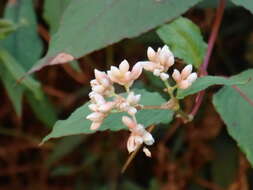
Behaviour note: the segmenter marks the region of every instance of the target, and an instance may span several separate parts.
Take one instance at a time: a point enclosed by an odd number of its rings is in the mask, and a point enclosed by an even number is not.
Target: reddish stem
[[[213,49],[217,36],[220,26],[225,8],[226,0],[220,0],[219,3],[216,13],[215,20],[213,25],[212,30],[210,37],[208,41],[208,46],[207,53],[205,57],[204,61],[200,68],[200,76],[204,76],[208,74],[207,71],[207,70],[212,52],[213,52]],[[193,109],[191,113],[189,114],[192,115],[194,117],[198,111],[203,101],[204,95],[205,95],[205,91],[200,91],[202,92],[199,92],[195,100],[195,104]]]

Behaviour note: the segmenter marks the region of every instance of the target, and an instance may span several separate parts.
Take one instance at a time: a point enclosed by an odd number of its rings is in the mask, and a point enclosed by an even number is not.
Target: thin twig
[[[225,7],[226,3],[226,0],[220,0],[219,3],[219,5],[216,12],[215,20],[213,25],[211,34],[208,42],[208,46],[207,53],[205,57],[204,61],[200,68],[200,75],[203,76],[208,75],[207,70],[210,60],[211,55],[213,51],[213,49],[217,36],[220,26],[222,20]],[[204,95],[205,95],[205,91],[200,91],[202,92],[199,92],[195,100],[195,104],[193,109],[191,113],[189,114],[193,117],[195,116],[199,109],[203,101]]]

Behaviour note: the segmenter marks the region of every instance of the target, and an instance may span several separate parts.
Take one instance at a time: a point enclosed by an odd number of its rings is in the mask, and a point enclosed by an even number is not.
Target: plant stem
[[[220,26],[222,20],[225,7],[226,3],[226,0],[220,0],[219,3],[216,13],[215,20],[213,25],[211,34],[208,42],[208,46],[207,53],[205,57],[204,61],[200,68],[200,75],[203,76],[208,75],[207,70],[210,60],[211,55],[213,51],[213,49],[217,36]],[[205,95],[205,91],[200,91],[202,92],[199,92],[195,100],[195,104],[193,109],[191,113],[189,114],[193,117],[196,115],[203,101],[204,95]]]

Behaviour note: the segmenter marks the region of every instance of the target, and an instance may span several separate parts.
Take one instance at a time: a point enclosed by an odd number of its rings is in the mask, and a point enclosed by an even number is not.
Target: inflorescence
[[[85,118],[92,121],[90,128],[92,130],[97,130],[101,125],[106,117],[111,113],[120,112],[124,112],[128,114],[128,116],[123,116],[122,119],[123,124],[128,128],[131,133],[127,142],[127,148],[130,153],[136,150],[140,145],[144,144],[148,146],[152,145],[154,143],[154,139],[150,132],[147,131],[143,125],[137,122],[136,114],[139,109],[145,109],[145,106],[138,104],[141,98],[141,94],[136,94],[130,89],[135,80],[139,78],[143,70],[151,72],[165,83],[166,89],[171,97],[171,99],[175,99],[173,93],[175,89],[185,89],[190,87],[197,78],[197,75],[194,71],[192,74],[192,65],[188,65],[180,72],[175,68],[172,74],[172,77],[175,82],[175,86],[170,86],[168,80],[170,76],[167,72],[175,64],[175,57],[167,45],[166,45],[156,51],[150,47],[148,48],[147,53],[148,61],[141,61],[136,63],[133,67],[131,71],[128,61],[124,60],[120,63],[119,68],[112,66],[108,72],[102,72],[95,69],[95,79],[90,81],[92,90],[89,94],[90,100],[89,109],[93,112]],[[121,85],[126,89],[127,97],[125,97],[115,92],[114,83]],[[144,145],[143,151],[147,156],[152,157],[150,152]]]

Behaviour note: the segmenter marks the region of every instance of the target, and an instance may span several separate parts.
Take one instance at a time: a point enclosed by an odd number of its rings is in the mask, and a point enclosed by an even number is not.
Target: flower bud
[[[134,129],[135,128],[137,124],[130,118],[126,116],[123,116],[122,118],[122,122],[130,129]]]
[[[94,112],[90,114],[86,117],[86,119],[96,122],[98,122],[102,120],[104,116],[102,113],[98,112]]]
[[[176,69],[174,69],[172,76],[173,79],[177,82],[181,81],[181,77],[180,72]]]
[[[145,146],[143,149],[143,151],[147,157],[151,157],[151,152],[149,150],[149,148],[148,150]]]
[[[146,145],[152,145],[154,142],[154,140],[152,136],[149,132],[145,131],[145,133],[143,135],[143,140]]]
[[[192,65],[188,65],[182,70],[181,74],[181,78],[184,79],[185,79],[191,74],[192,70]]]
[[[165,73],[161,73],[160,78],[164,81],[168,79],[169,77],[169,75]]]
[[[100,126],[102,123],[100,122],[93,122],[90,127],[91,130],[97,130]]]
[[[147,56],[150,61],[155,61],[156,57],[156,53],[152,47],[148,47],[147,52]]]
[[[130,107],[128,110],[128,114],[132,116],[136,114],[137,113],[137,109],[133,107]]]

